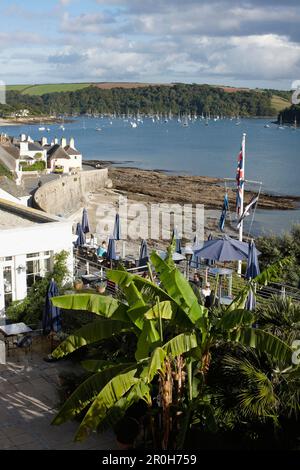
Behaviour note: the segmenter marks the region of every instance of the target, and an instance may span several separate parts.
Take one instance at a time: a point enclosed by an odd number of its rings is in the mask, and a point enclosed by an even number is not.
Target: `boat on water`
[[[132,122],[130,123],[132,128],[136,128],[137,127],[137,123],[136,122]]]
[[[96,131],[102,131],[102,130],[99,126],[98,128],[97,126]]]
[[[266,128],[270,128],[270,125],[269,124],[265,124],[264,127]]]
[[[39,127],[38,130],[41,131],[45,131],[46,129],[46,128],[42,126],[43,127]]]
[[[241,123],[242,122],[238,121],[234,124],[237,126],[241,124]]]

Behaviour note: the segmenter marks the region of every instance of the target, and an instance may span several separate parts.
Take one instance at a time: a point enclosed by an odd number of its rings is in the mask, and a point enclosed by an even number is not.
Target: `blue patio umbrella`
[[[83,210],[82,217],[82,221],[81,226],[82,224],[82,229],[83,233],[86,233],[90,232],[89,222],[88,217],[87,209],[85,207]]]
[[[246,272],[245,275],[246,279],[250,280],[251,279],[255,278],[256,276],[260,274],[260,271],[258,259],[258,252],[256,248],[255,244],[253,240],[252,239],[249,243],[249,252]],[[252,290],[251,290],[248,296],[246,304],[246,308],[249,310],[254,310],[255,308],[256,303],[255,296]]]
[[[113,239],[116,240],[121,240],[121,230],[120,217],[118,213],[117,212],[115,219],[114,229],[113,232]]]
[[[224,237],[210,240],[205,242],[202,248],[195,247],[194,251],[195,255],[196,255],[209,260],[213,260],[222,262],[226,261],[230,261],[243,260],[248,258],[248,244],[243,242],[239,242],[227,236]]]
[[[143,239],[141,242],[139,260],[139,266],[145,266],[146,264],[149,260],[148,248],[146,240]]]
[[[42,321],[43,333],[48,335],[52,331],[57,332],[61,331],[61,311],[59,307],[56,307],[52,304],[51,299],[59,295],[58,288],[56,282],[52,279],[48,287],[46,297],[45,304]]]
[[[75,245],[76,247],[83,246],[85,243],[85,235],[83,231],[82,227],[80,223],[77,223],[76,232],[77,237],[78,237],[76,241],[75,240]]]
[[[112,237],[111,239],[110,237],[107,250],[107,259],[111,261],[117,259],[115,245],[115,241]]]
[[[175,252],[181,254],[182,251],[181,240],[179,237],[178,233],[177,228],[174,228],[172,234],[172,239],[175,238],[176,242]]]

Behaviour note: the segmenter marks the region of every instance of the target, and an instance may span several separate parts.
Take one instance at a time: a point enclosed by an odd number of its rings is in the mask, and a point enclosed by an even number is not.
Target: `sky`
[[[290,1],[249,0],[241,1],[219,0],[46,0],[0,0],[1,21],[0,36],[0,79],[8,84],[22,84],[76,82],[126,81],[161,83],[179,82],[192,83],[207,83],[220,85],[290,89],[293,81],[300,79],[300,0]]]

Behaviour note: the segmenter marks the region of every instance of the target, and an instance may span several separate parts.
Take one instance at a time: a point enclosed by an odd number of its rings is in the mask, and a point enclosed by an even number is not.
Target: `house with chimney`
[[[28,171],[31,166],[38,162],[44,162],[45,166],[45,170],[49,173],[61,173],[68,174],[75,173],[82,170],[82,154],[76,148],[74,138],[70,138],[69,143],[65,137],[61,137],[60,143],[56,137],[49,143],[46,137],[42,137],[40,141],[35,141],[29,136],[21,134],[19,138],[9,136],[5,134],[0,134],[0,162],[13,173],[18,174],[25,166]]]
[[[58,139],[54,139],[54,141],[49,145],[45,144],[43,148],[47,148],[47,169],[49,172],[70,174],[75,173],[82,170],[82,154],[76,149],[75,144],[74,138],[71,138],[68,144],[66,138],[63,137],[58,144]]]

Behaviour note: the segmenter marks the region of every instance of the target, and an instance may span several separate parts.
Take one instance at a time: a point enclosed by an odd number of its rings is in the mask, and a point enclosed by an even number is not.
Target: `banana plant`
[[[118,284],[124,295],[124,300],[92,294],[77,294],[52,298],[53,305],[68,310],[86,310],[95,314],[95,321],[81,328],[68,337],[52,354],[54,358],[62,358],[84,346],[98,343],[104,339],[128,333],[135,335],[137,340],[135,356],[130,363],[97,360],[86,361],[81,364],[93,374],[79,386],[64,404],[54,419],[52,424],[60,424],[75,417],[84,411],[85,415],[76,433],[75,440],[85,439],[91,430],[98,429],[111,417],[120,416],[132,403],[143,399],[151,409],[154,401],[154,391],[158,390],[159,404],[162,414],[161,445],[164,449],[170,448],[170,437],[179,431],[180,421],[172,416],[171,409],[186,409],[186,404],[204,399],[205,379],[210,366],[212,347],[222,342],[238,343],[261,350],[270,355],[279,365],[289,363],[292,355],[292,350],[288,345],[271,334],[251,326],[254,321],[254,315],[242,308],[248,293],[245,289],[219,318],[212,317],[211,312],[197,302],[197,298],[189,283],[176,267],[172,259],[174,241],[168,249],[168,256],[164,261],[154,251],[151,256],[151,262],[159,276],[161,285],[127,272],[123,269],[109,271],[106,277]]]

